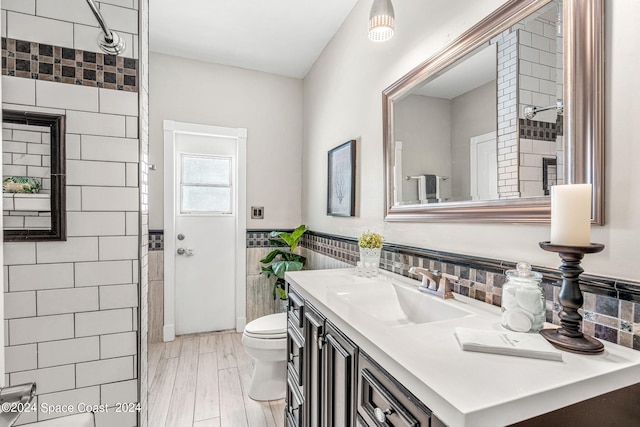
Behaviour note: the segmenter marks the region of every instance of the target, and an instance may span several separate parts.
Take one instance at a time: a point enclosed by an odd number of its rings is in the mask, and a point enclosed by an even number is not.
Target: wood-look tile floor
[[[284,400],[265,402],[254,401],[248,397],[247,392],[253,369],[253,359],[245,353],[241,340],[242,334],[231,331],[179,336],[174,342],[149,344],[149,422],[149,427],[284,427]]]

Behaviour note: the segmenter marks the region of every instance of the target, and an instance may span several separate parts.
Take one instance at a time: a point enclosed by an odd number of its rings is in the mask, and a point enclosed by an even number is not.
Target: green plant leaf
[[[288,255],[288,252],[283,251],[279,249],[275,249],[269,253],[262,259],[260,261],[261,263],[266,264],[272,262],[275,258],[276,256],[280,255],[284,256]]]
[[[288,271],[298,271],[303,268],[303,264],[298,261],[276,261],[271,264],[274,274],[279,278],[284,279],[284,274]]]

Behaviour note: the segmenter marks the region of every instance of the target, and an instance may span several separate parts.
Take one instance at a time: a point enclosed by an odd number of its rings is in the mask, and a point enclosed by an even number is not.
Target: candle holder
[[[598,253],[604,249],[604,244],[592,243],[587,246],[572,246],[552,244],[548,241],[539,243],[540,247],[547,251],[558,253],[563,262],[559,268],[563,279],[558,301],[563,306],[559,316],[561,320],[561,327],[556,329],[544,329],[539,333],[552,344],[562,350],[583,354],[601,354],[604,350],[604,345],[598,340],[592,337],[584,335],[581,331],[582,316],[578,313],[578,309],[582,307],[584,300],[579,284],[579,276],[584,270],[580,267],[580,263],[585,254],[592,253]]]

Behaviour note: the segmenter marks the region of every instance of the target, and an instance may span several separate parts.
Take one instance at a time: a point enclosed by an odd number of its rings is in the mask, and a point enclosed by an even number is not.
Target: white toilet
[[[261,317],[252,321],[245,326],[242,341],[246,353],[255,360],[255,367],[248,394],[253,399],[259,401],[276,400],[284,398],[286,386],[286,368],[287,326],[286,313],[279,313]]]

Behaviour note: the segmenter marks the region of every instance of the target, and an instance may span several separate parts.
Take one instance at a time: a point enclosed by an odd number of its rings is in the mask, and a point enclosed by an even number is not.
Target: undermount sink
[[[364,286],[343,291],[335,289],[335,294],[341,299],[389,327],[397,327],[452,320],[472,315],[472,313],[455,305],[459,303],[454,300],[444,300],[418,291],[416,287],[393,281],[382,283],[376,283],[371,286]]]

